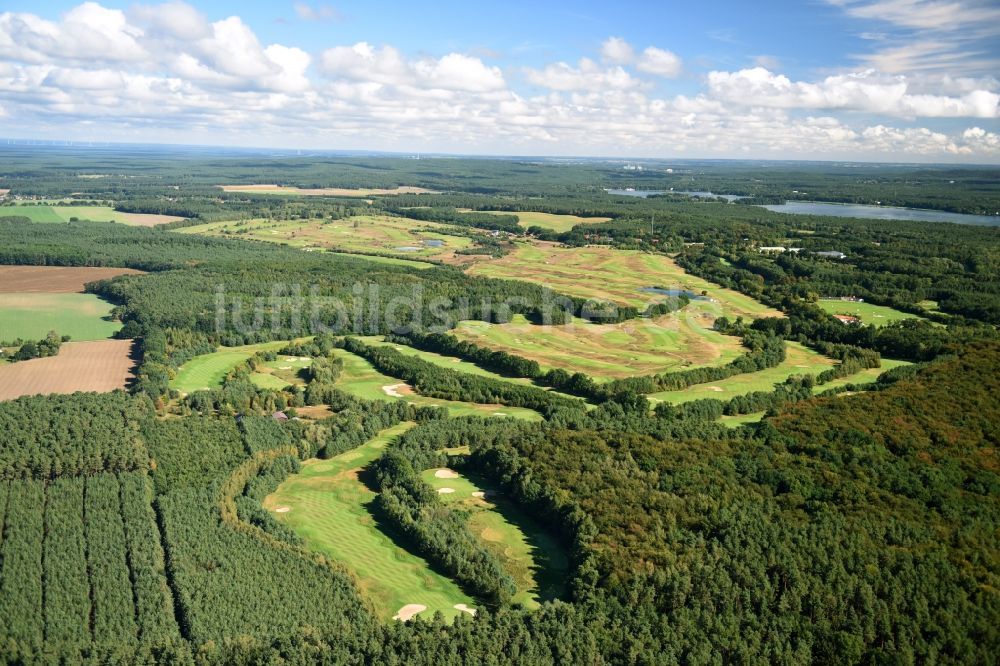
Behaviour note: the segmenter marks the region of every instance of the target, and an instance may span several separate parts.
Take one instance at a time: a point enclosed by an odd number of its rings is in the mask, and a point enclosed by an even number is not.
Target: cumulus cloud
[[[836,109],[869,112],[901,117],[961,117],[1000,118],[1000,95],[987,90],[972,90],[960,96],[909,93],[907,79],[901,76],[885,77],[872,70],[844,75],[831,76],[817,82],[798,82],[760,67],[732,72],[712,71],[708,76],[708,91],[710,95],[726,101],[765,107],[797,109]]]
[[[126,13],[87,2],[52,20],[27,13],[0,13],[0,105],[8,131],[71,137],[81,134],[105,140],[166,140],[434,151],[723,156],[836,158],[866,157],[982,160],[1000,158],[1000,139],[990,121],[998,117],[998,84],[995,76],[893,75],[869,71],[833,76],[814,81],[796,81],[763,67],[709,74],[701,91],[669,96],[655,86],[656,77],[676,77],[684,67],[678,55],[652,45],[639,51],[620,37],[608,38],[590,58],[507,71],[471,53],[408,54],[391,45],[343,44],[310,54],[293,43],[267,45],[238,15],[211,20],[185,3],[174,0],[165,4],[132,6]],[[896,125],[891,118],[960,117],[983,119],[950,131]]]

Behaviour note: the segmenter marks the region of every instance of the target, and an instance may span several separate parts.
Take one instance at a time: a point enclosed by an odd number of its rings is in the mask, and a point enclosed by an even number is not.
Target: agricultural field
[[[481,478],[462,474],[450,469],[430,469],[421,473],[421,478],[439,493],[440,498],[447,504],[457,504],[469,514],[469,527],[499,559],[507,572],[514,578],[518,590],[512,598],[513,603],[530,609],[537,608],[542,601],[560,598],[565,594],[565,585],[569,564],[565,553],[556,540],[514,503],[506,499],[498,488]]]
[[[83,293],[85,283],[111,278],[120,275],[142,274],[142,271],[125,268],[34,266],[18,266],[0,265],[0,293]]]
[[[0,617],[4,618],[4,636],[26,642],[85,645],[92,641],[159,640],[180,638],[163,569],[164,559],[151,502],[151,487],[145,473],[103,474],[86,477],[61,477],[50,482],[34,479],[0,480],[0,521],[6,522],[0,556]]]
[[[352,189],[348,188],[304,188],[271,184],[257,184],[253,185],[222,185],[218,187],[227,192],[237,192],[294,196],[327,196],[350,197],[363,197],[406,194],[426,194],[433,193],[433,191],[418,187],[410,186],[402,186],[391,189],[379,188]]]
[[[54,205],[17,205],[0,207],[0,217],[7,216],[21,216],[30,218],[33,222],[48,223],[67,223],[75,219],[80,221],[111,222],[117,222],[137,226],[153,226],[184,219],[178,216],[120,212],[108,206]]]
[[[220,387],[225,376],[241,362],[261,351],[276,351],[287,345],[287,341],[272,342],[236,347],[224,347],[213,353],[196,356],[178,368],[170,384],[170,388],[178,390],[183,394]]]
[[[658,294],[642,290],[654,288],[683,291],[705,296],[705,300],[693,300],[687,308],[719,316],[753,318],[782,315],[776,311],[739,292],[724,288],[686,272],[667,256],[605,247],[563,248],[553,242],[520,243],[515,251],[503,258],[475,263],[465,271],[472,275],[529,281],[549,287],[557,292],[579,297],[596,299],[643,308],[649,304],[663,300]]]
[[[631,320],[617,324],[597,324],[578,319],[567,325],[533,325],[522,316],[516,315],[507,324],[493,324],[481,321],[463,321],[450,333],[461,339],[493,349],[504,351],[536,361],[546,370],[554,368],[585,372],[599,381],[662,372],[672,369],[725,364],[745,352],[738,338],[723,335],[711,329],[714,319],[707,313],[694,308],[690,312],[686,310],[653,319]]]
[[[376,215],[363,215],[340,220],[300,220],[290,221],[256,220],[212,223],[183,228],[182,233],[237,237],[279,243],[308,250],[318,248],[348,252],[377,252],[403,257],[411,256],[437,260],[454,259],[454,251],[470,247],[473,243],[470,238],[440,233],[447,225],[404,218]]]
[[[113,305],[93,294],[28,292],[24,293],[0,293],[0,341],[10,342],[16,339],[37,340],[44,338],[49,331],[55,331],[60,335],[69,335],[73,341],[86,341],[108,339],[121,328],[121,323],[110,318]]]
[[[535,226],[541,227],[559,233],[565,232],[580,224],[592,224],[610,221],[609,217],[582,217],[574,215],[537,212],[525,212],[519,211],[515,212],[499,211],[476,211],[501,215],[517,215],[520,226],[526,229]]]
[[[415,393],[411,387],[397,378],[390,377],[379,372],[365,359],[344,350],[338,349],[334,351],[336,357],[343,359],[344,368],[337,383],[338,387],[346,392],[364,399],[389,401],[394,400],[402,400],[418,406],[432,406],[447,407],[451,416],[475,415],[480,416],[506,416],[535,421],[541,420],[541,415],[530,409],[500,405],[486,405],[468,402],[454,401],[426,397]]]
[[[7,400],[26,395],[88,391],[104,392],[125,388],[133,376],[133,340],[101,340],[88,342],[71,342],[63,344],[57,356],[21,361],[0,366],[0,400]]]
[[[376,494],[358,477],[367,465],[378,458],[389,442],[414,424],[404,423],[384,431],[364,445],[326,460],[307,460],[300,472],[285,479],[275,492],[265,498],[264,507],[304,539],[308,547],[342,564],[351,572],[363,594],[372,602],[378,615],[384,619],[408,619],[417,614],[428,618],[438,611],[451,619],[462,612],[462,608],[474,609],[476,602],[448,578],[435,572],[424,559],[402,548],[377,527],[375,518],[368,510]]]
[[[917,318],[917,315],[901,311],[888,307],[862,302],[857,302],[823,299],[817,302],[818,306],[830,314],[837,315],[847,315],[859,318],[863,324],[879,327],[899,321]]]
[[[775,385],[794,375],[817,374],[834,366],[837,362],[798,343],[786,342],[786,360],[778,366],[757,372],[734,375],[726,379],[710,383],[694,385],[684,389],[653,393],[648,396],[653,401],[679,404],[703,398],[727,400],[740,395],[758,391],[774,391]]]

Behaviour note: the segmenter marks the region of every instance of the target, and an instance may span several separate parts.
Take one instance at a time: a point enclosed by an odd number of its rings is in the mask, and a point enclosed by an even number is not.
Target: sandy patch
[[[460,603],[453,606],[454,609],[467,613],[474,616],[476,614],[476,610],[470,607],[465,604]]]
[[[459,474],[453,470],[446,468],[443,468],[436,470],[434,476],[437,478],[459,478]]]
[[[440,494],[450,494],[455,492],[455,489],[447,487],[443,487],[436,490]]]
[[[504,539],[502,533],[497,530],[490,528],[485,528],[481,531],[480,535],[484,540],[495,542],[500,542]]]
[[[288,370],[292,368],[292,366],[279,366],[279,369],[282,370]]]
[[[426,605],[418,604],[407,604],[398,610],[396,615],[392,616],[394,620],[407,621],[414,617],[417,614],[427,609]]]
[[[386,385],[381,387],[384,393],[389,396],[394,397],[401,398],[405,396],[398,390],[405,385],[403,384],[396,384],[394,385]]]
[[[725,390],[721,387],[717,386],[708,386],[707,389],[711,391],[718,392],[722,392]]]
[[[186,218],[175,216],[158,214],[140,213],[131,213],[116,211],[115,215],[120,217],[126,223],[130,225],[137,226],[150,227],[171,222],[179,221]]]
[[[290,507],[286,506],[279,506],[273,510],[277,513],[286,513],[290,511]]]
[[[481,498],[485,498],[485,492],[483,491],[475,491],[471,493],[472,497]]]

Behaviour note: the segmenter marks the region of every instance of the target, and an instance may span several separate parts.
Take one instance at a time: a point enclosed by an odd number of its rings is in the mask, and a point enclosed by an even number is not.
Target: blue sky
[[[1000,162],[1000,9],[995,2],[972,0],[815,0],[808,2],[609,3],[605,2],[249,3],[19,2],[7,1],[0,16],[0,136],[84,140],[185,142],[242,145],[475,153],[681,157],[767,157],[815,159]]]

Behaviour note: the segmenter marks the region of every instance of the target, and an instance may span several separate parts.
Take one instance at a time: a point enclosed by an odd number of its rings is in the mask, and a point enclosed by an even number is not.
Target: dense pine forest
[[[709,190],[770,202],[807,189],[814,200],[893,204],[979,214],[1000,206],[996,168],[792,166],[761,170],[747,163],[653,163],[638,177],[613,163],[329,156],[303,157],[112,149],[81,153],[53,148],[36,152],[6,149],[0,179],[10,198],[0,209],[0,265],[121,268],[143,271],[89,282],[83,289],[106,300],[121,337],[139,341],[133,380],[121,391],[29,396],[0,402],[0,660],[6,663],[657,664],[990,664],[1000,653],[1000,227],[781,214],[743,202],[697,201],[680,190]],[[184,233],[208,221],[342,220],[369,213],[446,226],[458,237],[480,239],[488,261],[528,248],[640,250],[778,311],[755,319],[719,315],[705,331],[735,341],[726,359],[621,378],[600,378],[588,368],[546,368],[525,345],[517,354],[458,338],[458,322],[545,327],[587,317],[601,331],[643,326],[654,316],[689,313],[688,295],[640,306],[550,292],[534,281],[470,276],[462,253],[451,263],[398,254],[396,263],[287,243]],[[475,614],[425,614],[404,622],[380,617],[370,583],[279,517],[266,500],[288,479],[360,448],[398,427],[360,471],[342,474],[365,488],[365,524],[476,602]],[[437,470],[474,480],[533,521],[566,558],[564,593],[531,606],[513,602],[520,582],[508,559],[474,528],[469,510],[425,482]],[[34,222],[22,209],[65,198],[130,212],[174,215],[185,219],[152,228],[92,221]],[[742,379],[781,368],[795,347],[826,358],[822,371],[793,371],[763,388],[672,403],[653,395]],[[317,188],[424,187],[434,193],[366,196],[280,196],[218,190],[218,182]],[[210,387],[180,391],[175,381],[184,364],[220,351],[245,350]],[[829,298],[892,308],[905,318],[876,325],[840,321],[820,304]],[[520,223],[519,211],[580,216],[568,232]],[[610,195],[604,189],[625,186],[679,192],[647,199]],[[472,404],[501,412],[456,416],[449,409]],[[503,416],[509,407],[533,411],[534,421]],[[400,400],[393,387],[405,387],[423,402]],[[262,384],[264,371],[289,379]]]

